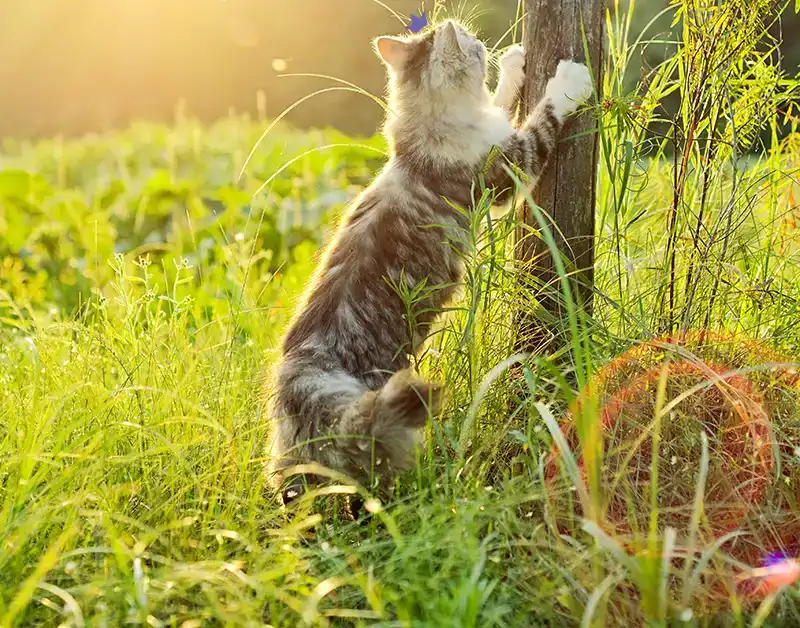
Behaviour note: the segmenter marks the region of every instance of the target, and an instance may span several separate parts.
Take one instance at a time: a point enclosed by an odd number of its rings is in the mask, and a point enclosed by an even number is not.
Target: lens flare
[[[633,552],[641,550],[641,533],[649,528],[651,477],[653,468],[658,472],[658,524],[686,531],[692,520],[703,432],[708,436],[709,465],[702,493],[700,541],[705,548],[735,529],[742,532],[720,546],[720,553],[736,560],[736,566],[710,568],[705,579],[709,601],[729,600],[731,582],[735,581],[738,598],[755,602],[800,580],[800,521],[790,506],[800,499],[800,481],[781,460],[794,457],[796,444],[786,430],[785,417],[796,415],[800,377],[791,360],[761,343],[744,336],[712,331],[697,331],[655,339],[634,346],[598,370],[570,407],[560,426],[585,486],[596,481],[590,496],[576,500],[574,489],[558,482],[563,479],[561,453],[554,443],[544,469],[556,525],[564,534],[575,530],[590,507],[604,530]],[[666,373],[666,397],[662,409],[657,452],[653,447],[658,390]],[[765,547],[780,548],[784,551],[765,554]]]
[[[776,593],[800,581],[800,562],[795,559],[786,557],[783,552],[767,555],[763,567],[750,570],[739,578],[740,589],[746,592],[747,597],[759,598]]]

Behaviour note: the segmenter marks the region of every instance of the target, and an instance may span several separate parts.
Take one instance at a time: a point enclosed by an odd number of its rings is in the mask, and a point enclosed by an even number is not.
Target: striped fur
[[[436,314],[451,298],[463,274],[459,233],[468,227],[467,218],[452,206],[472,207],[474,182],[482,174],[487,186],[495,188],[501,201],[514,188],[506,167],[511,164],[535,181],[553,148],[564,119],[591,88],[585,66],[563,61],[548,87],[546,96],[519,130],[509,122],[523,78],[524,52],[516,46],[501,58],[501,74],[494,100],[486,87],[487,50],[479,40],[456,23],[448,22],[413,38],[379,38],[375,47],[387,66],[390,79],[389,115],[385,127],[392,155],[382,172],[350,207],[328,248],[283,340],[282,353],[271,387],[270,414],[275,423],[271,453],[275,484],[282,484],[288,466],[313,461],[364,482],[376,472],[389,483],[396,473],[410,466],[418,436],[429,416],[440,411],[442,393],[440,385],[424,381],[411,371],[410,356],[420,349]],[[396,287],[404,283],[409,289],[425,284],[425,298],[417,302],[410,322]],[[285,500],[299,491],[294,487]]]

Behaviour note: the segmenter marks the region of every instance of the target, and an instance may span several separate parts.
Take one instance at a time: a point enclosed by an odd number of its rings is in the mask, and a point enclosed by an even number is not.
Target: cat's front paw
[[[499,62],[502,80],[505,80],[517,89],[521,88],[525,77],[525,52],[522,46],[518,45],[514,45],[507,49],[501,57]]]
[[[589,70],[584,64],[568,60],[563,60],[558,65],[555,76],[549,81],[546,90],[546,97],[551,100],[555,114],[561,121],[577,109],[579,105],[591,95],[593,88],[591,77]]]

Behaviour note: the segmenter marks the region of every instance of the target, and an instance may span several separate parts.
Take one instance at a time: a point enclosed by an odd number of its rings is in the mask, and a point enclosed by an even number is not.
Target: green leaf
[[[16,170],[0,171],[0,197],[17,199],[32,203],[36,203],[46,197],[50,192],[50,187],[44,179],[38,175],[23,171]]]
[[[18,253],[24,246],[31,231],[31,227],[25,218],[25,214],[14,202],[6,202],[4,206],[3,224],[6,242],[11,252]]]

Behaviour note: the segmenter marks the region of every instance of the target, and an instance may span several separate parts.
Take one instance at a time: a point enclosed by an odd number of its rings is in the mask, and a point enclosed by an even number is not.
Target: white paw
[[[500,59],[500,65],[502,69],[512,69],[517,68],[524,69],[525,59],[525,53],[524,48],[520,45],[513,45],[506,50],[502,55]]]
[[[518,45],[514,45],[507,49],[501,57],[499,62],[501,73],[501,80],[504,79],[518,89],[522,86],[525,76],[525,52],[522,46]]]
[[[552,101],[555,115],[562,120],[577,109],[579,105],[591,95],[593,88],[591,77],[588,68],[583,64],[574,62],[570,60],[563,60],[558,65],[555,76],[549,81],[546,90],[546,96]]]

